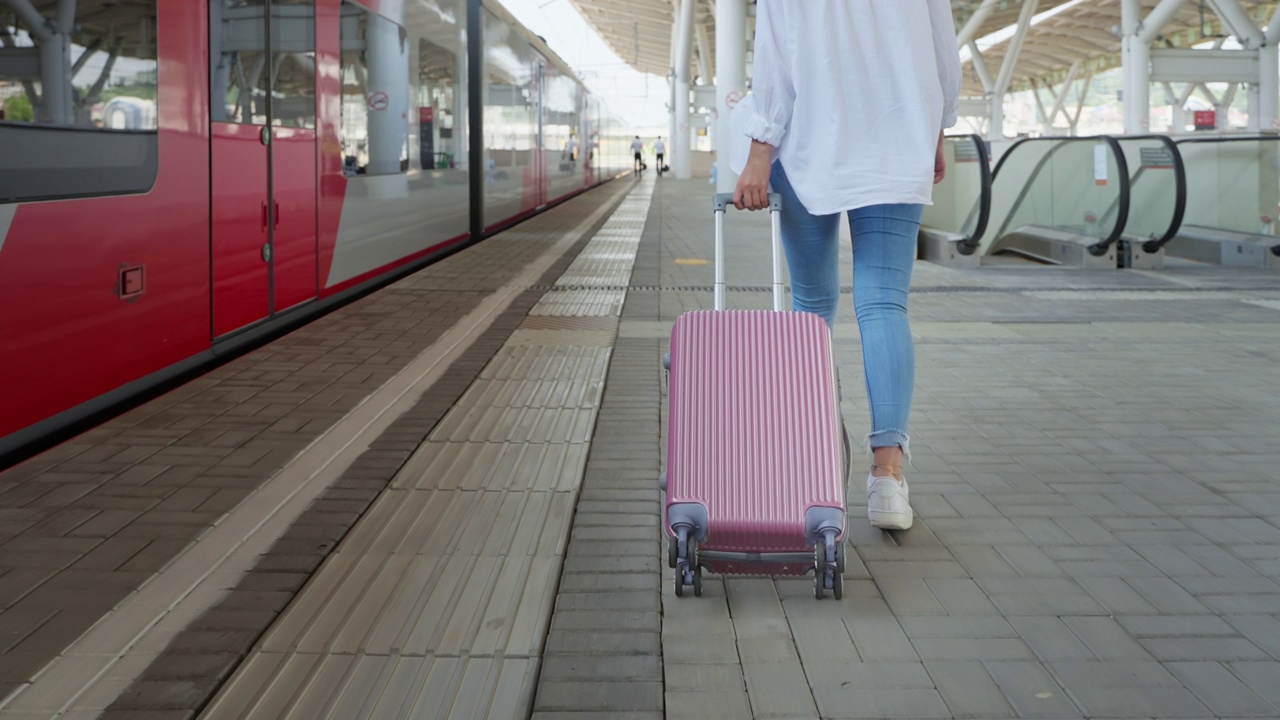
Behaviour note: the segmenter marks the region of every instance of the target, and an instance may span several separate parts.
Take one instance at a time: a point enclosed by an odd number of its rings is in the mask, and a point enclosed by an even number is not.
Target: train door
[[[315,0],[210,0],[211,129],[213,308],[214,337],[247,327],[317,297]]]

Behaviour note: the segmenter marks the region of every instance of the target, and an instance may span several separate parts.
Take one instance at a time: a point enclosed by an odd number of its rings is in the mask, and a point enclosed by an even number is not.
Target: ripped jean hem
[[[883,447],[899,447],[903,450],[905,462],[911,463],[910,445],[910,439],[908,433],[895,429],[888,429],[869,433],[865,438],[865,450],[870,457],[875,449]]]

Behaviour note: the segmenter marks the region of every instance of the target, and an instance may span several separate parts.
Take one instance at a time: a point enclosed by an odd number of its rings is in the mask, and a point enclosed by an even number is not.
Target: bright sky
[[[667,78],[641,73],[632,69],[617,56],[582,17],[568,0],[499,0],[524,25],[547,41],[548,45],[570,65],[591,89],[605,99],[613,113],[640,131],[649,128],[662,129],[667,126],[669,94]]]

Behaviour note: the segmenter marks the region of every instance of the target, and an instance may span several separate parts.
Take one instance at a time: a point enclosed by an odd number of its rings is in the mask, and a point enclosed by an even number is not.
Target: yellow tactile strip
[[[622,293],[616,298],[594,298],[576,307],[540,303],[531,313],[611,318],[612,327],[583,332],[533,329],[501,349],[318,572],[202,717],[209,718],[515,717],[530,710],[536,685],[538,660],[550,621],[570,524],[612,348],[598,344],[599,333],[615,334]],[[560,281],[577,284],[586,274],[626,285],[653,187],[648,184],[638,187],[600,231],[608,236],[591,241]],[[628,227],[635,236],[629,243],[621,236]],[[549,344],[529,344],[531,334]]]

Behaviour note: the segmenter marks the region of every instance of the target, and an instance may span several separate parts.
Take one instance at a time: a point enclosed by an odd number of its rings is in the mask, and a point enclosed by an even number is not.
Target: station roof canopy
[[[1086,71],[1100,72],[1120,66],[1120,39],[1115,30],[1121,23],[1119,0],[1039,0],[1036,21],[1027,38],[1013,76],[1012,90],[1061,82],[1078,60]],[[669,73],[677,2],[673,0],[570,0],[619,56],[637,70],[664,76]],[[1225,31],[1208,4],[1202,0],[1188,0],[1155,43],[1159,47],[1189,47],[1215,39]],[[1001,0],[974,37],[996,40],[982,51],[983,59],[993,75],[998,74],[1010,39],[999,34],[1016,26],[1024,0]],[[701,43],[710,57],[714,58],[714,0],[696,0],[696,22],[706,30]],[[1267,23],[1276,9],[1277,0],[1239,0],[1242,7],[1261,26]],[[951,0],[957,28],[962,28],[984,0]],[[971,63],[966,65],[965,96],[981,96],[984,90]],[[1140,0],[1144,18],[1160,0]],[[714,67],[713,60],[708,59],[707,67]],[[695,43],[694,56],[700,51]]]

